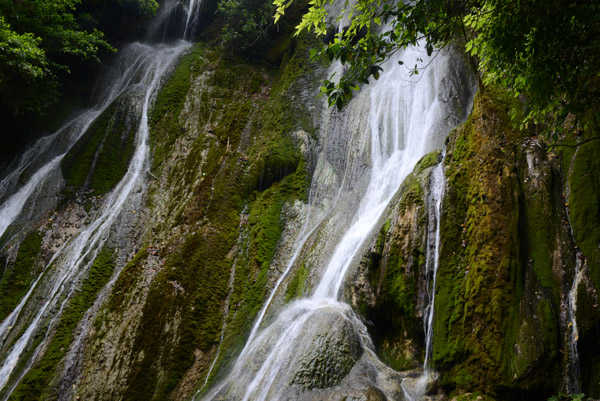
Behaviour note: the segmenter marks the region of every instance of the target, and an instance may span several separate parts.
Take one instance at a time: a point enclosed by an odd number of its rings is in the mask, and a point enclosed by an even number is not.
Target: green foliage
[[[7,76],[16,75],[21,75],[27,80],[42,78],[48,73],[48,63],[45,52],[39,47],[41,40],[30,33],[26,33],[21,35],[12,30],[9,24],[5,22],[4,17],[0,16],[0,59],[4,68],[0,81],[5,81]]]
[[[359,84],[367,84],[370,78],[378,79],[382,70],[381,64],[397,51],[408,46],[423,43],[429,56],[436,48],[444,46],[463,29],[462,17],[466,5],[464,1],[450,2],[439,0],[421,0],[407,3],[384,0],[360,0],[343,12],[350,18],[350,25],[341,32],[337,33],[334,38],[322,51],[313,51],[312,56],[332,60],[339,60],[348,67],[339,78],[339,82],[335,83],[333,76],[324,81],[321,91],[328,99],[330,105],[336,105],[340,110],[352,97],[352,91],[359,89]],[[297,28],[297,33],[304,29],[314,30],[317,35],[323,35],[327,32],[325,4],[332,2],[325,0],[312,0],[310,8]],[[289,2],[282,0],[275,0],[276,9],[276,20],[284,13]],[[407,66],[407,71],[413,76],[426,66],[417,64],[413,66]]]
[[[578,129],[583,118],[599,119],[592,104],[596,103],[600,92],[600,74],[597,67],[600,63],[600,4],[596,2],[566,2],[559,0],[541,2],[533,0],[517,1],[488,0],[484,1],[463,0],[450,2],[439,0],[418,0],[411,2],[392,2],[388,0],[360,0],[344,11],[351,24],[341,32],[321,51],[315,51],[312,56],[341,61],[349,66],[335,83],[332,77],[324,81],[321,92],[328,97],[329,104],[341,108],[352,96],[352,92],[371,78],[378,79],[382,64],[390,55],[407,46],[420,43],[430,55],[452,41],[464,44],[466,55],[474,68],[482,73],[485,85],[500,84],[525,103],[511,109],[512,121],[524,128],[535,122],[550,134],[560,130],[567,115],[573,114],[580,118],[572,125]],[[311,0],[309,9],[296,29],[311,29],[318,35],[324,35],[328,31],[326,6],[331,0]],[[277,22],[291,2],[284,0],[275,0]],[[423,65],[407,66],[410,74],[418,74]]]
[[[136,7],[139,13],[147,15],[154,14],[158,6],[155,0],[40,0],[21,1],[0,0],[0,100],[3,113],[18,117],[34,113],[38,114],[43,112],[60,98],[59,85],[60,78],[70,71],[73,66],[88,60],[98,60],[101,52],[111,52],[115,50],[107,41],[104,34],[97,29],[102,12],[113,7]]]
[[[138,13],[144,14],[148,16],[152,16],[158,11],[159,5],[156,0],[118,0],[119,5],[123,6],[127,6],[135,8]]]
[[[268,27],[272,25],[271,16],[275,9],[269,0],[218,0],[218,13],[224,19],[221,35],[221,39],[223,47],[229,47],[235,50],[244,50],[256,44],[260,39],[265,37]]]
[[[4,273],[0,281],[0,322],[13,310],[29,288],[34,277],[35,271],[34,267],[39,257],[43,237],[41,233],[36,231],[26,237],[19,247],[16,259],[12,267],[9,267]]]
[[[501,84],[515,96],[524,95],[527,108],[520,122],[523,127],[531,123],[553,123],[557,129],[569,113],[583,116],[591,103],[596,102],[600,88],[598,66],[600,59],[597,48],[600,44],[600,4],[596,2],[565,2],[557,0],[542,2],[531,0],[516,2],[489,0],[471,9],[465,17],[465,23],[474,38],[467,43],[466,50],[480,60],[479,70],[485,71],[484,80],[486,84]]]
[[[73,13],[79,0],[52,1],[40,0],[24,2],[17,2],[2,0],[0,4],[0,57],[3,61],[0,65],[0,93],[3,108],[12,108],[15,114],[21,114],[28,111],[40,112],[57,99],[56,84],[56,74],[68,70],[68,66],[61,61],[70,56],[85,60],[95,58],[100,48],[112,49],[99,30],[81,31]],[[37,93],[38,86],[46,89],[41,93]]]
[[[550,397],[547,401],[582,401],[591,400],[591,398],[587,398],[586,399],[585,394],[567,394],[559,393],[558,395]]]

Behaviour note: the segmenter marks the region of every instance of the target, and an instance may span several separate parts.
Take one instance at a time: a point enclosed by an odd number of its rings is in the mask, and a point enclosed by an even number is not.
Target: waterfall
[[[577,303],[577,292],[579,285],[585,278],[585,272],[586,266],[584,254],[575,246],[575,269],[572,284],[568,293],[566,301],[567,317],[568,348],[569,352],[566,365],[566,373],[565,377],[566,381],[564,385],[566,392],[573,394],[581,393],[580,372],[580,366],[577,345],[579,338],[578,328],[576,319]],[[569,170],[565,182],[565,196],[566,200],[565,205],[567,220],[569,226],[571,239],[575,245],[576,242],[570,217],[569,200],[570,194],[569,177],[571,176],[574,162],[580,148],[577,148],[572,157]]]
[[[581,392],[579,354],[578,356],[577,344],[579,339],[579,335],[576,318],[577,304],[577,292],[579,285],[584,279],[583,264],[584,257],[578,249],[576,255],[576,261],[575,274],[572,285],[568,294],[568,324],[569,358],[567,364],[567,374],[568,382],[566,387],[569,393],[576,394]]]
[[[57,251],[18,305],[0,325],[0,398],[6,401],[42,352],[52,331],[78,285],[86,276],[96,257],[108,240],[119,234],[120,227],[141,202],[146,186],[145,181],[149,166],[149,135],[148,116],[153,101],[167,74],[191,44],[182,40],[170,44],[155,44],[133,43],[123,48],[103,81],[94,106],[77,114],[55,133],[38,141],[10,166],[11,171],[3,176],[0,184],[1,194],[10,194],[0,199],[0,237],[14,226],[33,219],[39,219],[55,205],[44,205],[43,197],[46,191],[60,192],[60,163],[71,148],[108,106],[120,96],[129,93],[135,109],[140,113],[135,139],[135,147],[125,175],[112,191],[106,196],[94,219],[81,229]],[[66,370],[77,360],[86,334],[96,312],[123,267],[123,262],[115,268],[113,275],[92,308],[88,311],[67,357]],[[195,0],[190,0],[187,10],[195,16],[186,16],[186,29],[195,29],[194,17],[199,13]],[[154,21],[159,27],[168,14],[161,11]],[[30,177],[24,185],[18,184],[25,174]]]
[[[319,188],[322,171],[340,166],[342,177],[331,207],[313,226],[306,228],[283,275],[279,279],[255,322],[246,345],[224,379],[202,398],[206,400],[273,400],[290,398],[291,386],[303,384],[306,369],[320,369],[320,379],[329,384],[349,372],[334,372],[339,366],[328,367],[336,357],[329,354],[312,360],[314,348],[344,340],[347,350],[360,349],[353,357],[346,353],[339,357],[356,362],[359,354],[373,356],[372,344],[364,324],[342,300],[344,279],[348,271],[356,263],[405,177],[410,173],[419,159],[432,150],[441,148],[446,134],[457,124],[456,111],[449,103],[447,94],[460,92],[459,84],[451,78],[451,66],[447,55],[440,53],[436,59],[428,60],[421,48],[409,48],[395,56],[384,65],[385,74],[377,81],[362,90],[339,116],[335,113],[324,122],[321,135],[330,135],[322,141],[345,149],[345,156],[334,155],[341,150],[324,149],[321,153],[311,189],[311,208],[316,209],[325,202],[314,194],[327,192]],[[310,297],[292,302],[277,314],[270,324],[264,325],[265,315],[283,280],[297,260],[308,238],[320,232],[328,239],[339,238],[332,252],[322,266],[313,266],[320,279]],[[421,59],[431,63],[425,72],[411,82],[407,80],[407,70],[397,62],[400,58],[409,66]],[[438,165],[433,182],[433,199],[438,220],[444,182],[442,170]],[[434,254],[439,250],[439,223],[437,225]],[[322,348],[325,353],[335,352],[335,346]],[[372,363],[372,369],[381,369],[381,363]],[[438,267],[433,255],[434,271]],[[426,324],[431,325],[431,315]],[[334,338],[326,337],[332,333]]]
[[[184,35],[184,39],[190,39],[195,34],[196,28],[196,24],[203,2],[202,0],[190,0],[187,11],[187,16],[185,24]]]
[[[402,385],[403,390],[406,400],[413,401],[421,400],[432,377],[432,370],[430,365],[431,359],[431,351],[433,343],[433,322],[435,303],[435,294],[437,274],[439,263],[440,239],[441,212],[445,186],[444,163],[445,153],[442,153],[442,158],[438,164],[432,171],[430,175],[428,205],[428,223],[426,257],[425,272],[427,303],[423,315],[423,321],[425,337],[425,355],[423,365],[423,375],[416,380],[404,379]]]

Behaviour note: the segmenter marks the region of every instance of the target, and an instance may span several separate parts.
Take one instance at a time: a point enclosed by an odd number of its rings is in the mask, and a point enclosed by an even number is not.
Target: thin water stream
[[[445,184],[444,166],[445,152],[442,152],[442,159],[430,173],[428,205],[428,222],[426,256],[425,271],[427,303],[423,315],[423,322],[425,337],[425,354],[422,375],[416,379],[404,379],[402,385],[403,392],[406,400],[411,401],[418,401],[422,399],[432,378],[431,354],[433,342],[433,323],[435,304],[435,294],[441,241],[440,232],[441,215]]]
[[[568,346],[569,352],[566,367],[566,382],[564,386],[567,392],[571,394],[581,393],[580,363],[577,345],[579,338],[579,333],[576,319],[577,303],[577,291],[579,286],[586,276],[584,271],[587,267],[583,253],[576,247],[575,252],[575,269],[572,284],[567,296],[567,312]],[[571,176],[574,164],[579,148],[575,149],[565,181],[566,214],[572,241],[576,243],[572,224],[571,224],[569,204],[570,192],[569,177]]]
[[[103,89],[97,99],[96,105],[73,118],[54,134],[38,141],[19,159],[11,172],[5,175],[0,183],[0,188],[12,194],[6,198],[0,206],[0,236],[20,219],[30,219],[36,211],[27,209],[28,205],[36,202],[36,197],[45,195],[44,190],[55,177],[60,166],[60,162],[73,145],[86,131],[100,114],[118,97],[126,93],[134,94],[129,97],[140,114],[135,140],[135,148],[126,173],[122,179],[104,200],[94,219],[58,250],[19,304],[0,325],[0,398],[6,401],[45,347],[48,337],[78,285],[86,276],[95,258],[109,238],[117,233],[124,219],[128,219],[135,206],[140,204],[145,188],[149,154],[148,140],[149,136],[148,116],[152,103],[166,76],[180,56],[190,47],[191,43],[181,40],[170,44],[153,44],[133,43],[123,48],[100,85]],[[90,318],[80,328],[72,349],[80,349],[93,315],[112,286],[123,266],[116,266],[113,276],[86,316]],[[190,0],[187,9],[196,16],[202,1]],[[23,173],[33,170],[28,181],[19,188],[18,183]],[[192,30],[195,18],[186,19],[186,30]],[[41,165],[36,159],[48,159],[47,153],[57,155]],[[12,333],[16,327],[23,327],[23,333]],[[28,319],[24,326],[16,323],[24,319]],[[37,210],[38,215],[43,215],[46,210]],[[157,19],[164,17],[165,13],[159,13]],[[31,312],[24,316],[26,308]],[[35,306],[26,306],[35,302]]]

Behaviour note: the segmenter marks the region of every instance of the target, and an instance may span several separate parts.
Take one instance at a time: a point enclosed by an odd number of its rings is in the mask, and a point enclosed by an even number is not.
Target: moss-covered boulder
[[[310,325],[315,328],[311,331],[311,337],[303,342],[308,352],[301,356],[297,367],[292,376],[292,385],[298,385],[308,389],[333,387],[339,383],[350,371],[363,352],[360,339],[350,321],[336,311],[318,313],[313,320],[311,318]]]

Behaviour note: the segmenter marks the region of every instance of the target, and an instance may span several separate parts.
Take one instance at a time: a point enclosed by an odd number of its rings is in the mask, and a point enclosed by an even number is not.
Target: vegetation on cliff
[[[4,320],[16,306],[29,288],[35,277],[39,272],[36,268],[36,263],[39,259],[43,236],[40,232],[35,231],[27,236],[22,242],[19,247],[17,255],[12,265],[4,261],[3,272],[0,281],[0,294],[2,301],[0,308],[0,321]]]
[[[596,2],[565,2],[557,0],[545,2],[531,0],[515,2],[510,1],[488,0],[481,2],[466,0],[449,2],[441,0],[420,0],[408,3],[388,1],[361,0],[346,10],[351,22],[321,51],[313,53],[332,60],[336,59],[348,65],[336,84],[331,80],[325,80],[322,90],[332,104],[342,107],[352,96],[352,92],[372,78],[377,79],[382,69],[381,64],[393,53],[407,46],[421,44],[430,56],[450,42],[462,42],[473,68],[482,74],[484,85],[501,85],[514,96],[520,96],[524,104],[516,104],[510,112],[514,122],[525,127],[529,122],[548,124],[551,132],[560,128],[567,115],[572,114],[579,118],[575,126],[581,129],[588,118],[598,125],[596,99],[600,90],[600,77],[598,73],[600,37],[600,5]],[[306,28],[322,35],[332,28],[327,25],[326,0],[312,1],[310,8],[297,28],[299,32]],[[290,2],[282,0],[275,0],[277,11],[276,19],[283,15]],[[406,66],[412,74],[418,74],[426,65]]]
[[[598,284],[597,215],[597,173],[593,173],[597,149],[599,75],[597,71],[600,24],[597,3],[471,1],[449,2],[438,1],[392,2],[359,1],[345,11],[350,20],[340,31],[332,35],[326,0],[314,1],[296,31],[307,29],[326,36],[330,43],[312,56],[338,61],[347,66],[340,77],[326,79],[320,91],[339,108],[352,98],[352,92],[382,73],[381,65],[392,54],[407,46],[421,44],[429,56],[450,43],[461,43],[470,64],[479,77],[481,91],[471,118],[451,136],[447,163],[448,193],[444,209],[442,267],[437,291],[434,363],[443,372],[442,386],[461,391],[481,390],[500,399],[526,394],[543,398],[560,389],[556,384],[570,380],[563,377],[570,363],[569,348],[571,327],[564,318],[566,292],[574,279],[575,259],[581,257],[585,279],[577,291],[577,317],[583,328],[577,343],[586,372],[583,379],[585,390],[593,395],[599,390],[597,348],[587,336],[600,331],[596,289]],[[402,316],[410,290],[390,299],[397,316]],[[563,172],[544,138],[559,144]],[[290,2],[276,1],[278,17],[283,15]],[[419,74],[426,65],[406,66],[410,74]],[[387,259],[382,272],[394,267]],[[377,248],[375,254],[381,256],[383,249]]]
[[[359,85],[381,74],[380,64],[395,50],[422,40],[428,53],[452,40],[464,44],[474,68],[485,69],[484,88],[477,97],[471,118],[449,136],[446,165],[447,187],[441,231],[442,247],[436,301],[433,361],[440,373],[440,388],[464,400],[480,397],[544,399],[560,390],[569,342],[564,295],[572,282],[577,249],[582,252],[586,277],[576,290],[582,384],[587,393],[600,397],[600,315],[596,290],[600,284],[600,183],[600,142],[591,140],[597,127],[597,61],[598,5],[593,2],[553,5],[543,14],[533,0],[516,3],[419,1],[375,7],[374,0],[359,0],[354,20],[322,50],[318,41],[305,37],[271,36],[260,63],[245,52],[264,37],[270,3],[219,1],[218,48],[200,42],[185,56],[156,98],[151,119],[152,168],[143,243],[124,269],[96,322],[85,357],[88,362],[101,354],[102,361],[85,367],[79,397],[109,399],[117,393],[125,399],[182,399],[217,379],[240,348],[279,271],[274,266],[290,206],[306,201],[311,165],[303,146],[315,129],[313,117],[304,102],[307,92],[312,98],[320,65],[309,61],[310,47],[329,60],[338,59],[349,67],[338,84],[326,81],[322,89],[332,103],[342,107]],[[362,263],[370,292],[354,305],[371,323],[377,353],[394,369],[417,368],[423,357],[420,307],[424,273],[427,172],[439,159],[434,152],[422,160],[400,190],[398,202]],[[133,148],[133,134],[128,112],[116,100],[79,140],[61,164],[68,192],[93,189],[93,195],[104,195],[122,178]],[[10,399],[54,398],[60,364],[72,340],[77,324],[115,268],[111,250],[99,252],[90,273],[56,325],[48,347]],[[6,16],[0,18],[0,34],[7,38],[9,57],[22,63],[2,65],[36,84],[68,65],[51,62],[41,46],[44,40],[22,30]],[[35,231],[22,242],[15,260],[2,276],[0,318],[7,315],[30,285],[42,245],[42,235]],[[310,271],[303,263],[290,276],[284,297],[285,302],[305,294]],[[324,1],[316,0],[301,25],[326,34]],[[559,128],[567,131],[564,148],[550,154],[544,141],[532,134]],[[94,30],[85,54],[73,49],[71,56],[90,57],[111,46]],[[533,131],[515,128],[513,123],[537,122]],[[112,340],[110,366],[101,366]],[[115,387],[104,393],[104,375]],[[134,2],[154,10],[152,1]],[[6,80],[0,67],[0,94]],[[406,66],[418,75],[422,66]],[[127,324],[124,335],[113,334]]]
[[[65,156],[61,163],[62,173],[66,183],[65,195],[68,196],[81,189],[86,190],[93,190],[94,195],[100,196],[108,192],[120,181],[127,170],[133,150],[138,118],[127,106],[126,98],[121,97],[113,102],[94,122]]]

